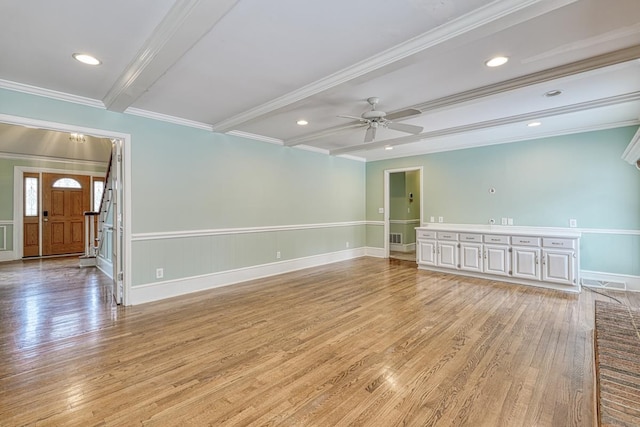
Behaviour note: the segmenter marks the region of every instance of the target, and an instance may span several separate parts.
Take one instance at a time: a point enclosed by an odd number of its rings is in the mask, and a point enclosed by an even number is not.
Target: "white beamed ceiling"
[[[35,0],[27,2],[11,1],[0,4],[0,87],[82,100],[88,104],[288,145],[374,160],[509,142],[640,123],[640,1],[636,0],[402,0],[391,2],[382,0],[302,2],[291,0],[268,2],[257,0],[179,0],[89,2],[80,0]],[[379,110],[390,112],[412,107],[423,112],[401,122],[425,127],[419,136],[381,128],[374,143],[363,144],[365,128],[337,114],[358,116],[368,109],[367,97],[380,96]],[[90,68],[71,59],[74,52],[91,53],[103,61],[102,65]],[[505,66],[489,69],[483,63],[497,53],[511,58]],[[541,120],[544,125],[528,129],[526,121]],[[551,99],[543,93],[557,89],[564,93]],[[308,120],[309,126],[297,126],[298,119]],[[394,151],[384,150],[384,145],[394,145]]]

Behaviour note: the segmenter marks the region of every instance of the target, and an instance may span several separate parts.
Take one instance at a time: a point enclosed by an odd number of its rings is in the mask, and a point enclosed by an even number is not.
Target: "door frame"
[[[423,190],[424,186],[423,181],[423,166],[417,166],[413,167],[410,167],[394,169],[388,169],[384,170],[384,229],[383,233],[384,247],[384,258],[390,258],[389,231],[390,233],[390,174],[395,173],[417,171],[419,172],[419,178],[420,210],[420,221],[419,226],[422,226],[423,222],[423,215],[424,197]]]
[[[104,174],[94,171],[79,169],[72,170],[68,169],[45,168],[29,166],[14,166],[14,196],[13,200],[14,210],[14,221],[13,242],[15,257],[17,259],[23,258],[23,224],[24,202],[24,187],[23,183],[24,177],[24,173],[35,173],[39,175],[38,180],[39,192],[38,196],[39,214],[39,256],[42,256],[43,219],[41,214],[43,205],[43,196],[42,173],[49,173],[88,176],[90,177],[90,185],[93,185],[93,178],[105,176]],[[90,188],[90,197],[93,197],[93,188]]]
[[[132,139],[130,134],[109,130],[86,127],[4,114],[0,114],[0,123],[44,129],[68,133],[77,133],[116,140],[116,144],[120,147],[122,172],[121,176],[122,202],[122,217],[120,223],[122,231],[122,264],[123,274],[122,278],[123,304],[130,305],[130,294],[132,274],[131,267],[132,263],[131,212],[131,147]],[[18,246],[18,237],[22,239],[22,180],[16,184],[14,171],[14,208],[13,231],[13,246],[15,259],[22,259],[22,240]],[[16,199],[17,192],[20,194],[20,199]],[[117,282],[118,278],[114,276],[113,280]],[[50,159],[55,162],[61,159]]]

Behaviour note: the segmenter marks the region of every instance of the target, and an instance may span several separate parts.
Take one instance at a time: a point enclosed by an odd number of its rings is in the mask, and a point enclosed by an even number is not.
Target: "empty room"
[[[260,426],[640,426],[640,25],[638,0],[444,0],[268,2],[254,0],[8,1],[0,7],[0,426]]]

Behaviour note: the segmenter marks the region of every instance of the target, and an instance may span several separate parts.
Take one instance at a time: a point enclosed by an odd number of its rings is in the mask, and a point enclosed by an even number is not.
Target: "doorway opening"
[[[13,179],[13,219],[6,222],[12,233],[12,246],[3,259],[21,259],[25,257],[60,255],[85,252],[88,243],[84,215],[85,211],[94,211],[99,203],[98,190],[102,191],[106,188],[104,166],[98,169],[95,163],[103,163],[105,158],[98,162],[79,159],[72,156],[60,156],[25,153],[16,150],[7,157],[15,160]],[[118,304],[128,305],[131,275],[130,268],[131,238],[127,219],[131,217],[130,210],[130,135],[6,115],[0,115],[0,125],[20,127],[29,131],[64,135],[67,144],[79,144],[68,135],[81,135],[83,143],[91,138],[106,140],[108,157],[116,160],[112,169],[113,210],[110,216],[108,245],[103,245],[97,265],[113,282],[113,294]],[[36,196],[28,200],[28,192],[33,193],[34,187]],[[67,151],[77,151],[77,147],[73,148],[67,147]],[[52,139],[47,139],[48,147],[52,146]],[[82,211],[82,219],[78,214]]]
[[[385,257],[390,258],[416,262],[416,239],[415,228],[421,226],[423,200],[422,193],[422,167],[389,170],[385,170],[385,223],[384,227],[385,243]]]

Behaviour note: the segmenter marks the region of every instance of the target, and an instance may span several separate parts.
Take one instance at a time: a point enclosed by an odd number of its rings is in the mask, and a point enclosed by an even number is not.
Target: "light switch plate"
[[[441,223],[445,222],[444,221],[442,216],[439,216],[438,218],[438,222]]]
[[[507,218],[507,224],[511,226],[514,224],[513,219],[514,218]]]
[[[434,216],[430,216],[430,221],[431,223],[435,222],[435,220]]]
[[[384,208],[378,208],[378,212],[379,214],[383,214],[384,212]]]
[[[577,220],[575,219],[570,219],[569,221],[569,225],[572,229],[573,228],[577,227]]]
[[[501,225],[506,226],[508,222],[507,223],[507,218],[501,218]]]

